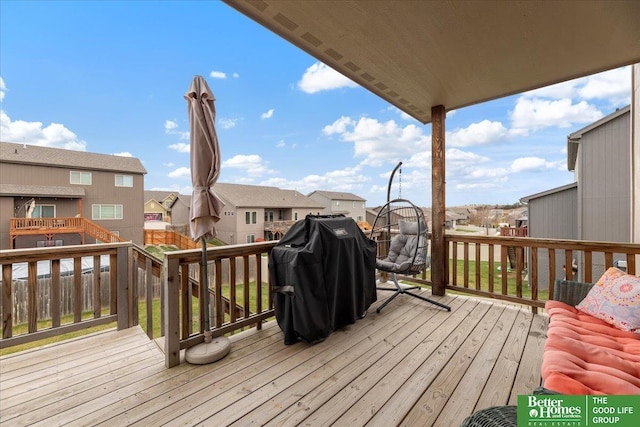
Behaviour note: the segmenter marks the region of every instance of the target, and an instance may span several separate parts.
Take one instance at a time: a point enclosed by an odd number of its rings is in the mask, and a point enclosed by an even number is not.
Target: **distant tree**
[[[490,208],[487,206],[477,206],[475,212],[470,215],[470,221],[471,223],[481,227],[490,227],[492,223],[492,219],[490,213]]]

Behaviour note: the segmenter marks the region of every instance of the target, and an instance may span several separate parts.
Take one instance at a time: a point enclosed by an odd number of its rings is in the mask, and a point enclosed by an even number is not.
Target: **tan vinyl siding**
[[[144,206],[144,176],[146,172],[138,159],[44,147],[30,146],[0,142],[0,185],[8,192],[0,197],[4,202],[0,207],[0,218],[14,217],[15,203],[35,197],[36,204],[55,205],[56,217],[73,217],[79,214],[88,219],[92,219],[92,206],[96,204],[123,205],[123,220],[99,220],[93,221],[103,227],[119,234],[123,239],[143,244]],[[71,184],[71,171],[91,174],[91,185]],[[0,248],[9,248],[8,229],[9,223],[1,222]],[[116,186],[116,175],[132,176],[133,187]]]

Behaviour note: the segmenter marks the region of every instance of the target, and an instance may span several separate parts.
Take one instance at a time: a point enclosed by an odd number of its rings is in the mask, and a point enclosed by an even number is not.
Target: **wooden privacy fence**
[[[200,243],[197,243],[187,236],[172,230],[144,230],[144,241],[145,245],[173,245],[181,249],[193,249],[201,247]]]
[[[81,274],[81,309],[83,313],[94,311],[94,308],[103,309],[109,308],[110,290],[108,286],[100,286],[100,297],[95,299],[94,272]],[[13,307],[13,321],[14,325],[25,323],[29,320],[28,287],[28,280],[14,280],[12,289]],[[37,283],[37,320],[49,320],[53,318],[52,307],[52,278],[38,278]],[[62,317],[74,314],[75,303],[75,279],[73,274],[60,277],[60,299],[59,310]],[[161,295],[161,281],[159,277],[154,277],[151,284],[151,298],[158,299]],[[145,295],[147,283],[144,278],[145,273],[142,269],[137,272],[139,278],[137,285],[139,295]],[[110,282],[110,271],[102,271],[99,281],[104,284]],[[0,281],[0,293],[2,293],[2,285]],[[0,318],[2,315],[2,309],[0,305]]]

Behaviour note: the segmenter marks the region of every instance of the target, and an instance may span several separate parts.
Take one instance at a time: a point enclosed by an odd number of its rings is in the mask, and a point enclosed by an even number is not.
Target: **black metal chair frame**
[[[394,199],[386,203],[380,210],[371,229],[371,238],[378,241],[378,257],[376,261],[376,268],[380,271],[391,273],[389,278],[395,287],[377,287],[378,290],[393,291],[392,295],[385,300],[377,309],[378,313],[399,295],[406,294],[450,311],[451,307],[410,291],[422,288],[420,286],[402,285],[398,282],[397,274],[408,275],[415,275],[420,273],[429,266],[428,244],[429,246],[428,229],[422,210],[406,199]],[[393,241],[401,236],[414,235],[414,233],[403,234],[401,229],[400,220],[416,228],[415,236],[417,240],[412,253],[401,269],[386,262],[389,251]]]

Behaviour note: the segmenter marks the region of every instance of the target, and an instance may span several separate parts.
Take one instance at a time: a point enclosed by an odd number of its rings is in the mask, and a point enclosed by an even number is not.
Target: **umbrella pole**
[[[202,248],[202,272],[201,285],[203,289],[202,295],[203,301],[203,305],[206,311],[204,318],[204,325],[205,343],[211,342],[210,317],[211,313],[210,304],[209,291],[208,268],[207,245],[204,235],[201,240]]]
[[[210,324],[210,312],[208,270],[208,261],[206,244],[206,240],[202,236],[202,276],[200,281],[201,291],[201,295],[206,312],[204,318],[204,342],[196,345],[187,349],[185,353],[185,358],[188,363],[197,364],[205,364],[214,362],[226,356],[230,350],[230,344],[229,339],[225,336],[217,337],[213,340]]]

